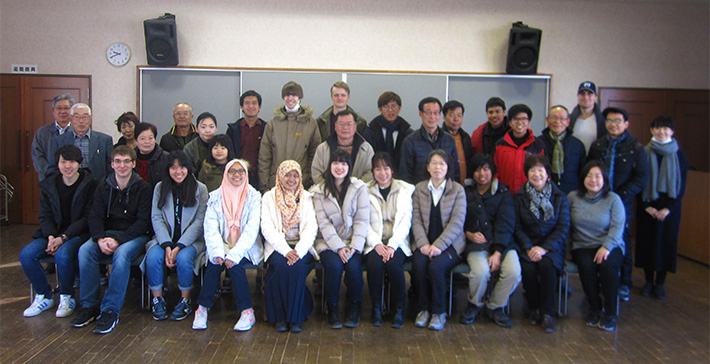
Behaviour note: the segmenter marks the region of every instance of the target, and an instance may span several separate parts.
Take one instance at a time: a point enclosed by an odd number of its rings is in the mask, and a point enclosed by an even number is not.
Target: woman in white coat
[[[241,313],[240,318],[234,327],[234,331],[248,331],[256,322],[244,266],[251,264],[259,264],[263,258],[263,246],[258,240],[259,234],[261,199],[260,195],[248,182],[248,163],[237,158],[227,164],[220,188],[210,193],[204,223],[204,233],[207,255],[207,266],[201,291],[198,300],[199,306],[196,310],[192,328],[198,330],[207,328],[207,311],[212,306],[222,271],[226,269],[232,281],[232,286],[237,308]]]
[[[277,333],[289,330],[294,333],[301,332],[303,321],[309,316],[313,307],[311,294],[306,285],[306,279],[315,264],[311,252],[318,229],[312,195],[303,189],[301,167],[296,161],[286,160],[279,165],[276,176],[276,186],[263,195],[261,227],[265,242],[265,260],[268,266],[264,280],[265,309],[269,321],[274,323]]]

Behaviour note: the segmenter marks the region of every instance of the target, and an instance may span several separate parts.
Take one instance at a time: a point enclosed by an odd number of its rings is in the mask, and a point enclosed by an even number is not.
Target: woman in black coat
[[[545,333],[553,333],[555,329],[553,317],[556,279],[563,269],[564,265],[565,242],[569,232],[570,222],[570,210],[569,203],[565,195],[549,178],[551,166],[543,155],[535,154],[527,157],[524,163],[524,171],[528,180],[514,196],[517,216],[515,239],[521,250],[521,260],[523,284],[530,314],[530,325],[541,325]]]
[[[651,125],[652,140],[645,146],[650,168],[650,178],[643,192],[638,195],[637,213],[636,254],[636,266],[644,269],[646,283],[641,289],[641,295],[664,299],[666,295],[664,285],[666,273],[670,271],[675,274],[679,231],[681,216],[681,203],[685,190],[688,167],[687,159],[684,152],[679,148],[677,141],[673,138],[674,128],[674,121],[669,116],[658,116]]]

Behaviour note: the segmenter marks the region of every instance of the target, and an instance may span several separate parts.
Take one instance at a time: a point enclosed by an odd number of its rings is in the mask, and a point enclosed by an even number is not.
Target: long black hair
[[[346,151],[338,148],[331,152],[330,160],[327,167],[323,174],[325,180],[324,185],[326,198],[329,194],[335,197],[341,207],[345,196],[350,184],[350,178],[352,174],[352,168],[351,155]],[[335,178],[332,174],[331,169],[332,162],[344,162],[348,164],[348,170],[343,182],[341,184],[339,193],[335,182]]]
[[[581,171],[578,180],[577,196],[583,197],[587,192],[586,186],[584,185],[584,181],[586,177],[592,168],[596,167],[600,168],[602,175],[604,184],[601,193],[604,198],[607,196],[611,189],[610,182],[606,165],[601,161],[596,160],[592,160],[585,165]]]
[[[236,158],[236,156],[233,145],[233,142],[231,138],[225,134],[218,134],[213,137],[208,144],[208,151],[207,162],[213,165],[217,165],[217,164],[212,154],[212,149],[218,144],[224,147],[228,150],[227,162],[231,161],[231,160]]]
[[[176,189],[179,189],[179,197],[184,207],[193,207],[197,202],[195,195],[197,188],[197,182],[193,174],[192,165],[188,156],[183,150],[178,150],[170,153],[165,165],[162,182],[160,190],[160,196],[157,207],[162,208],[165,204],[169,193]],[[177,161],[180,166],[187,168],[187,174],[184,180],[181,184],[177,184],[171,177],[169,173],[171,166]]]

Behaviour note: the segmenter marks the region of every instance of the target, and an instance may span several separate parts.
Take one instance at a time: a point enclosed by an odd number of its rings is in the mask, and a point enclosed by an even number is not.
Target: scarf
[[[559,178],[564,172],[564,148],[562,142],[566,135],[566,131],[562,132],[558,137],[551,131],[549,131],[549,135],[555,142],[554,149],[552,155],[552,173],[557,174]]]
[[[381,117],[380,125],[386,130],[385,142],[386,150],[390,156],[393,156],[395,146],[394,139],[394,132],[399,130],[402,118],[397,117],[394,122],[391,123],[382,116]]]
[[[643,201],[648,202],[659,199],[659,193],[667,193],[669,197],[674,199],[678,197],[681,189],[681,175],[678,156],[679,147],[677,141],[673,138],[669,143],[662,144],[654,138],[645,146],[650,168],[650,179],[643,191],[642,195]],[[658,156],[663,157],[661,158],[660,169],[658,162]]]
[[[605,136],[611,141],[607,147],[605,158],[604,162],[608,167],[610,186],[610,190],[614,191],[615,187],[614,178],[614,174],[616,151],[616,147],[621,141],[625,140],[628,134],[629,133],[625,132],[618,139],[614,139],[609,135]]]
[[[227,163],[224,172],[221,187],[222,207],[229,231],[227,242],[230,249],[236,244],[241,232],[241,219],[247,196],[249,183],[248,178],[248,173],[244,173],[244,183],[239,187],[235,187],[230,181],[229,171],[232,166],[239,164],[246,172],[247,168],[246,164],[243,160],[235,159]]]
[[[303,190],[302,179],[302,174],[300,166],[295,160],[286,160],[278,166],[276,177],[276,185],[274,189],[275,199],[282,218],[282,232],[286,233],[292,229],[294,225],[300,222],[300,199]],[[295,191],[288,191],[282,183],[288,173],[295,170],[299,176],[299,184]]]
[[[550,219],[554,217],[554,208],[550,201],[552,187],[549,179],[544,186],[543,191],[539,192],[527,181],[524,186],[526,194],[530,199],[529,209],[538,220],[540,219],[540,210],[543,210],[543,221]]]

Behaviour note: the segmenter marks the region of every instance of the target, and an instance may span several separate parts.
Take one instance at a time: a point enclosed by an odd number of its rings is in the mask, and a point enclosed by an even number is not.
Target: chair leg
[[[453,291],[453,269],[451,269],[449,275],[449,293],[448,308],[448,312],[447,310],[448,317],[451,317],[452,311]]]

